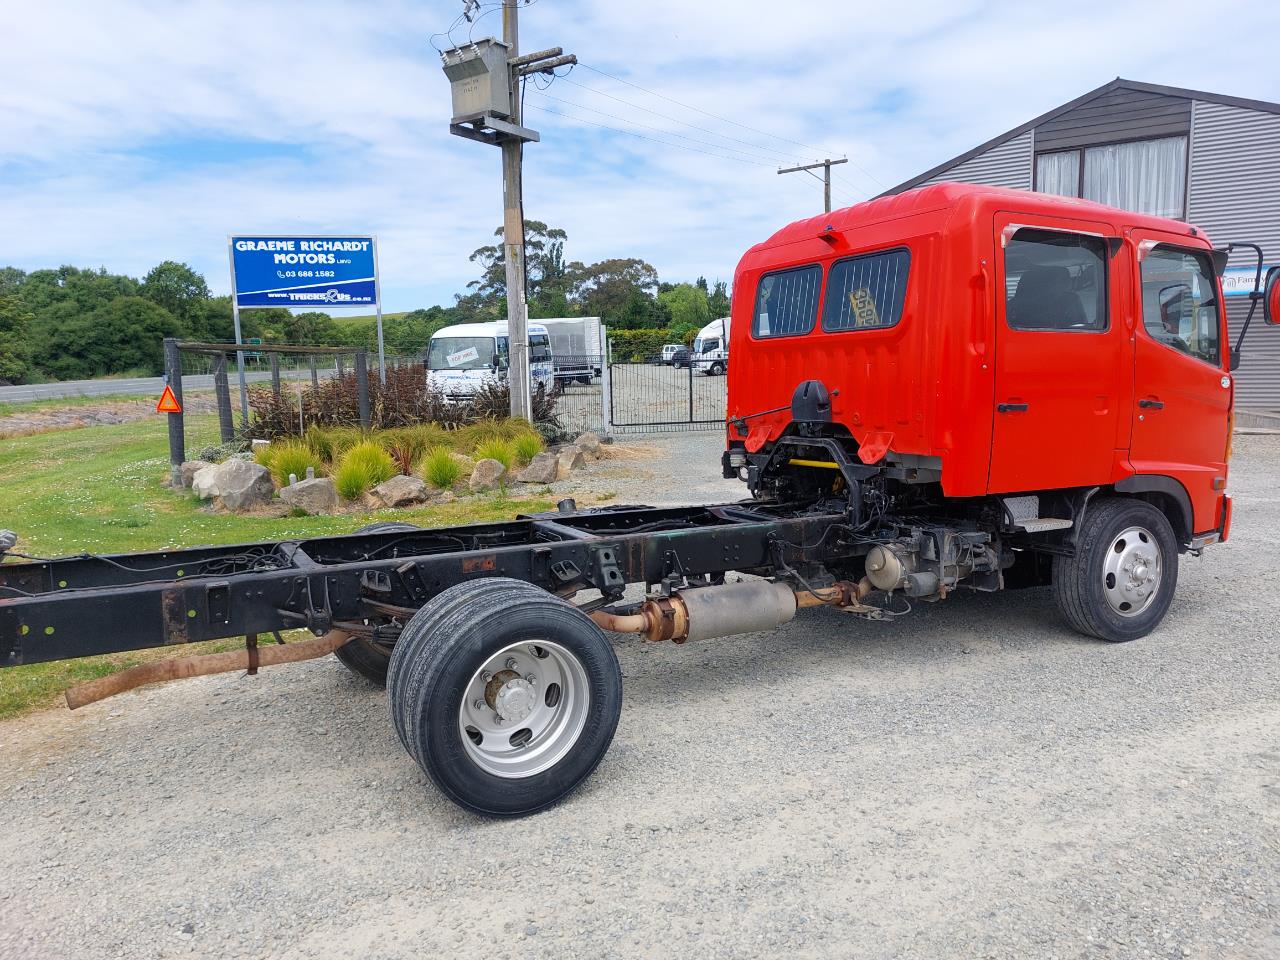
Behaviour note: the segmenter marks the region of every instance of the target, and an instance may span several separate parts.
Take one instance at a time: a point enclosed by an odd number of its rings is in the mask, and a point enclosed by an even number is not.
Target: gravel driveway
[[[1277,657],[1280,437],[1238,437],[1232,475],[1237,507],[1232,542],[1183,563],[1178,596],[1163,628],[1142,642],[1113,646],[1079,638],[1060,625],[1047,592],[957,596],[894,623],[869,623],[817,609],[775,632],[681,646],[619,645],[627,696],[614,746],[594,777],[564,805],[517,822],[481,822],[438,797],[394,739],[384,697],[330,659],[268,670],[254,680],[230,675],[156,687],[72,713],[52,712],[0,725],[0,957],[210,957],[878,957],[1280,957],[1280,661]],[[719,434],[653,443],[671,458],[636,460],[652,499],[683,500],[741,489],[714,479]]]

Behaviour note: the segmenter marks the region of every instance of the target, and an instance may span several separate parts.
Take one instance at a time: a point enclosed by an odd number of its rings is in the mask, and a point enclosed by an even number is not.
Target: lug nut
[[[475,709],[480,710],[484,709],[486,706],[486,702],[483,698],[479,698],[474,701],[473,705]]]
[[[527,674],[525,680],[531,685],[536,685],[537,681],[536,675],[531,674]]]
[[[488,671],[482,672],[482,680],[486,683],[492,679],[492,673]]]
[[[515,670],[517,665],[517,661],[513,658],[509,658],[505,661],[505,665],[507,669]]]

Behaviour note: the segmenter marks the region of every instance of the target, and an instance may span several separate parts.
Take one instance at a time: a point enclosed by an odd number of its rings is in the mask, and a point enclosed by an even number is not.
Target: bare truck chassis
[[[498,817],[525,814],[555,803],[592,772],[610,743],[620,710],[621,674],[605,630],[676,642],[773,628],[807,606],[830,605],[878,619],[890,611],[869,601],[877,591],[865,575],[895,562],[890,545],[913,542],[913,570],[892,573],[904,595],[938,599],[957,585],[995,591],[1014,562],[1001,534],[961,519],[859,517],[849,497],[786,505],[759,501],[683,508],[617,507],[580,510],[568,500],[557,511],[496,523],[437,529],[383,523],[346,536],[132,554],[45,559],[16,554],[0,568],[0,665],[13,666],[244,635],[247,650],[147,664],[67,691],[74,707],[149,682],[335,653],[351,668],[389,687],[393,720],[405,746],[447,796],[469,809]],[[301,628],[322,639],[258,646],[258,637]],[[829,448],[855,490],[870,470]],[[622,602],[627,584],[644,584],[650,591],[641,603]],[[754,576],[726,583],[730,570]],[[588,601],[568,602],[587,590]]]

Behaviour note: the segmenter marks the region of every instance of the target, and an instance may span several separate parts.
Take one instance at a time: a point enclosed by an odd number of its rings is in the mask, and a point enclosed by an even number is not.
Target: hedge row
[[[671,330],[666,329],[628,329],[624,330],[610,330],[608,334],[612,353],[612,360],[619,362],[645,360],[660,356],[664,345],[673,342]]]

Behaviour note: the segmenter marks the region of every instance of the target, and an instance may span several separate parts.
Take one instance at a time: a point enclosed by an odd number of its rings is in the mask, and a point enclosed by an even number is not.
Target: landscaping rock
[[[180,467],[180,475],[181,485],[184,489],[192,487],[195,475],[202,470],[214,465],[204,460],[192,460],[183,462]]]
[[[585,457],[591,460],[598,460],[602,457],[601,443],[600,438],[593,432],[584,432],[575,439],[573,445],[579,448]]]
[[[480,460],[476,463],[469,481],[469,486],[472,492],[479,492],[494,489],[499,485],[506,471],[504,465],[498,460],[486,458]]]
[[[548,452],[541,452],[536,454],[529,464],[517,474],[516,479],[521,482],[526,483],[547,484],[555,481],[559,477],[558,455]]]
[[[267,469],[257,463],[233,458],[228,460],[218,467],[216,477],[217,495],[224,506],[233,511],[244,511],[270,504],[274,491],[274,485]],[[198,476],[205,475],[203,470]]]
[[[429,493],[427,485],[417,477],[397,475],[373,488],[368,495],[375,508],[404,507],[423,503],[428,499]]]
[[[434,502],[440,504],[451,503],[457,500],[457,496],[451,491],[445,491],[439,495]]]
[[[281,489],[279,495],[282,502],[292,509],[302,510],[309,514],[315,515],[336,513],[339,509],[340,501],[334,482],[331,478],[316,478],[301,481]]]
[[[583,466],[585,461],[582,451],[576,446],[570,445],[561,448],[557,455],[558,468],[557,479],[566,479],[573,470]]]
[[[213,499],[219,495],[218,476],[220,465],[215,464],[204,467],[192,475],[192,489],[195,494],[203,499]]]
[[[250,453],[255,455],[260,451],[267,450],[270,446],[270,441],[263,439],[253,439],[251,442]]]

